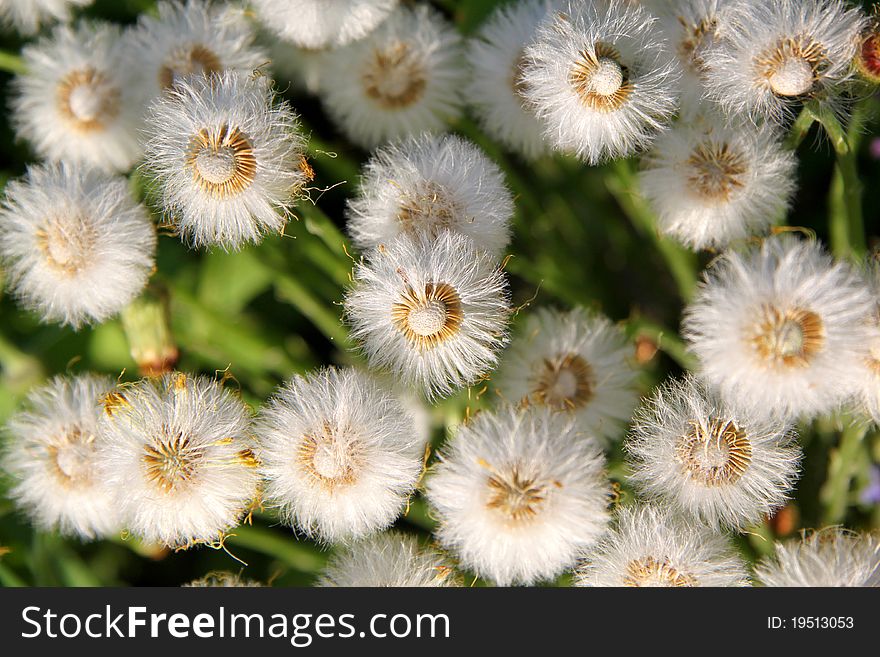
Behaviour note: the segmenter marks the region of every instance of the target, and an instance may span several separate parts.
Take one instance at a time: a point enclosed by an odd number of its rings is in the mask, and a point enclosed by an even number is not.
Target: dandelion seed
[[[346,548],[332,557],[316,585],[326,587],[439,587],[460,586],[460,582],[447,560],[436,550],[421,547],[416,538],[397,532],[386,532],[363,540]]]
[[[871,336],[865,316],[873,307],[869,290],[849,265],[834,262],[819,244],[783,237],[767,239],[762,246],[741,253],[727,252],[706,273],[703,285],[685,312],[683,330],[691,350],[700,359],[700,371],[709,384],[719,389],[722,399],[747,417],[770,413],[789,418],[810,418],[833,410],[856,391],[863,346]]]
[[[541,308],[527,317],[524,325],[505,353],[493,383],[503,397],[513,403],[526,399],[531,403],[546,406],[556,411],[573,414],[583,432],[606,444],[618,436],[637,403],[638,393],[636,386],[637,373],[631,365],[632,350],[621,331],[606,318],[579,308],[566,312]]]
[[[714,527],[742,529],[779,509],[786,501],[797,478],[801,453],[791,427],[781,421],[741,415],[730,409],[701,382],[690,376],[682,380],[673,380],[660,387],[637,413],[632,433],[625,444],[631,458],[631,480],[640,492],[683,514],[694,516]]]
[[[41,27],[54,22],[66,22],[70,20],[72,11],[76,8],[83,7],[91,4],[94,0],[0,0],[0,23],[11,26],[24,35],[32,35],[38,32]]]
[[[281,230],[286,225],[289,210],[312,175],[304,159],[305,139],[299,130],[298,119],[286,102],[276,103],[274,92],[266,80],[230,71],[210,78],[193,78],[178,84],[151,106],[147,128],[145,169],[155,180],[161,192],[165,211],[187,241],[196,246],[218,245],[226,249],[237,249],[247,242],[258,242],[266,232]]]
[[[68,324],[75,328],[103,321],[116,314],[143,289],[154,265],[156,237],[146,209],[131,198],[126,180],[90,170],[77,170],[65,165],[30,166],[23,179],[10,181],[6,188],[6,198],[0,207],[0,253],[10,287],[26,306],[40,314],[43,320]]]
[[[363,38],[372,32],[397,6],[399,0],[252,0],[259,19],[280,38],[303,48],[315,49],[329,47],[338,47]]]
[[[321,94],[328,112],[338,127],[355,143],[364,147],[372,148],[390,140],[429,131],[443,131],[448,120],[457,117],[461,110],[461,89],[465,83],[461,40],[453,27],[442,16],[429,6],[421,5],[412,9],[403,6],[395,10],[377,29],[364,39],[328,52],[324,60]]]
[[[188,0],[184,3],[163,1],[157,4],[157,16],[141,14],[137,25],[131,32],[131,44],[137,65],[133,70],[141,77],[138,81],[145,102],[155,98],[190,76],[210,76],[227,70],[250,74],[269,61],[268,56],[254,45],[254,31],[244,12],[240,8],[207,0]]]
[[[403,510],[421,472],[423,445],[416,432],[413,420],[400,403],[369,376],[352,369],[329,368],[306,377],[293,377],[261,412],[255,429],[261,443],[260,454],[267,483],[266,496],[269,503],[278,506],[285,521],[317,539],[329,543],[359,538],[390,526]]]
[[[49,160],[88,165],[109,172],[123,172],[131,168],[142,153],[137,134],[141,111],[137,89],[124,75],[132,61],[126,40],[122,39],[118,28],[107,24],[82,23],[76,27],[58,26],[51,34],[23,48],[22,57],[26,72],[14,78],[11,119],[18,136],[30,142],[40,156]]]
[[[493,412],[483,412],[462,426],[441,452],[441,459],[427,479],[427,496],[438,520],[437,536],[440,544],[456,555],[464,566],[502,586],[546,581],[573,567],[580,553],[594,545],[605,529],[610,488],[604,470],[605,462],[600,450],[579,432],[573,419],[538,406],[520,410],[509,407]]]
[[[765,586],[778,587],[880,587],[880,533],[856,534],[840,528],[828,528],[823,530],[805,533],[801,539],[776,544],[776,554],[758,563],[755,574],[758,581]]]
[[[525,49],[526,63],[522,76],[524,97],[544,124],[544,136],[557,150],[574,153],[590,164],[628,155],[649,145],[657,134],[665,129],[677,110],[679,69],[657,27],[657,19],[640,7],[616,2],[571,4],[566,10],[547,17],[539,27],[534,41]]]
[[[512,150],[531,160],[545,154],[548,149],[544,142],[542,124],[537,118],[525,98],[523,76],[526,63],[525,47],[533,40],[537,27],[553,8],[561,4],[558,0],[523,0],[511,5],[504,5],[496,9],[468,44],[466,58],[471,70],[471,78],[467,88],[467,96],[486,132]]]
[[[181,586],[200,588],[208,587],[212,588],[221,587],[247,588],[264,587],[263,583],[250,579],[246,579],[240,574],[223,571],[218,571],[210,573],[204,577],[192,581]]]
[[[173,373],[165,376],[122,387],[104,399],[99,425],[99,448],[101,455],[101,471],[107,483],[115,492],[116,504],[130,531],[142,539],[177,548],[202,543],[216,543],[239,522],[257,496],[259,477],[247,410],[243,402],[212,379]]]
[[[866,21],[864,13],[841,0],[756,0],[733,5],[727,16],[723,42],[705,53],[707,95],[717,102],[731,115],[746,114],[753,119],[763,118],[778,124],[791,117],[797,104],[812,98],[838,111],[843,110],[841,93],[852,74],[852,65]]]
[[[96,425],[99,414],[98,399],[113,387],[112,379],[91,375],[73,377],[58,377],[29,393],[24,409],[17,412],[8,422],[4,466],[14,482],[9,494],[39,528],[88,539],[109,535],[120,528],[118,513],[110,492],[99,475],[97,465]]]
[[[358,341],[372,366],[390,371],[404,385],[416,386],[432,397],[448,395],[457,388],[474,383],[496,365],[499,351],[507,342],[506,330],[510,312],[507,280],[490,255],[477,249],[468,238],[447,231],[432,239],[427,236],[403,236],[373,252],[355,268],[354,283],[345,298],[346,316],[352,327],[352,338]]]
[[[622,508],[618,511],[616,525],[589,555],[589,560],[577,570],[575,585],[597,587],[729,587],[748,586],[749,582],[745,566],[725,536],[701,525],[688,522],[664,509],[649,505]]]
[[[694,249],[719,248],[754,234],[766,233],[773,222],[781,217],[788,206],[795,188],[797,161],[793,153],[783,148],[774,129],[738,123],[727,125],[714,115],[708,114],[679,124],[658,138],[653,149],[644,160],[644,169],[640,176],[640,185],[643,193],[656,211],[661,230]]]
[[[513,214],[513,199],[505,184],[501,170],[473,144],[455,136],[438,136],[425,135],[380,148],[366,165],[362,177],[359,196],[349,201],[347,206],[348,228],[355,244],[364,250],[389,242],[401,234],[426,234],[432,237],[445,230],[460,233],[472,239],[476,245],[496,255],[503,251],[509,241],[509,222]]]

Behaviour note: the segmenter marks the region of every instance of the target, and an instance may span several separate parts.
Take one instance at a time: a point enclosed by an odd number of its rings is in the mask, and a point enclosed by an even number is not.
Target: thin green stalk
[[[27,70],[20,55],[1,50],[0,51],[0,70],[14,74],[22,74]]]
[[[297,541],[293,535],[283,536],[276,532],[269,529],[257,526],[242,525],[238,527],[226,538],[225,543],[232,548],[238,546],[273,557],[299,571],[311,573],[320,571],[324,566],[326,559],[317,549],[308,544]]]
[[[816,115],[811,104],[806,104],[802,109],[795,121],[785,141],[785,146],[791,150],[796,150],[806,137],[816,120]]]
[[[827,479],[820,495],[824,507],[823,522],[827,525],[833,525],[840,524],[845,518],[850,502],[850,490],[858,459],[858,453],[863,447],[867,426],[863,423],[852,423],[842,432],[837,448],[832,451],[829,462]]]
[[[341,350],[348,342],[348,334],[341,321],[339,314],[331,311],[322,301],[314,297],[310,290],[294,277],[280,272],[275,279],[275,289],[280,298],[293,305],[321,331],[329,339],[336,342]]]
[[[612,175],[608,176],[607,187],[629,218],[635,229],[643,236],[651,239],[665,262],[676,283],[682,299],[687,302],[692,296],[697,286],[697,260],[695,255],[659,234],[653,212],[637,192],[637,183],[630,161],[618,160],[612,164]]]

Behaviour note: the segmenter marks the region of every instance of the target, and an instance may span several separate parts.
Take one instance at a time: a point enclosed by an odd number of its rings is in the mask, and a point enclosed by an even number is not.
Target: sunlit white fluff
[[[156,235],[145,208],[131,199],[126,179],[64,165],[31,166],[22,179],[10,181],[5,188],[6,197],[0,206],[0,256],[9,286],[22,303],[40,315],[44,321],[66,324],[78,328],[85,324],[99,323],[116,314],[143,289],[154,266]]]
[[[422,135],[385,146],[376,151],[363,170],[359,195],[349,201],[347,206],[348,230],[356,246],[365,249],[388,243],[400,234],[424,233],[431,236],[448,229],[471,238],[477,246],[498,255],[504,250],[510,239],[509,223],[514,211],[512,196],[505,184],[503,173],[477,146],[457,136]]]
[[[656,212],[660,229],[693,249],[722,248],[731,242],[766,233],[772,224],[782,218],[795,189],[797,159],[791,151],[783,147],[775,130],[768,126],[757,127],[749,123],[728,124],[713,114],[706,114],[679,123],[658,138],[652,150],[644,159],[640,182],[642,192]]]
[[[661,507],[650,505],[639,505],[618,509],[616,527],[607,534],[601,543],[587,555],[588,561],[577,570],[576,585],[596,587],[730,587],[748,586],[749,582],[745,566],[726,536],[698,523],[690,522]]]
[[[227,587],[236,588],[245,588],[264,587],[263,583],[253,580],[244,578],[242,574],[225,571],[218,571],[210,573],[203,577],[182,585],[184,587],[207,588]]]
[[[258,18],[272,31],[282,39],[301,47],[313,49],[341,46],[364,37],[376,28],[398,4],[398,0],[251,0]]]
[[[735,3],[724,0],[672,0],[656,4],[656,14],[660,20],[659,25],[679,63],[682,72],[681,85],[681,112],[686,116],[691,116],[705,105],[704,99],[706,70],[705,55],[721,39],[728,24],[727,13]]]
[[[835,109],[841,109],[841,93],[853,72],[852,64],[866,19],[864,13],[843,0],[752,0],[735,4],[725,16],[724,38],[714,47],[705,52],[704,60],[707,70],[705,81],[707,94],[731,114],[746,114],[754,119],[763,118],[777,124],[790,117],[803,100],[814,99]]]
[[[526,49],[526,65],[523,72],[524,96],[544,124],[544,136],[556,149],[574,154],[591,164],[628,155],[649,145],[657,134],[664,129],[677,110],[679,68],[657,26],[657,19],[640,7],[619,1],[574,3],[544,20],[539,27],[535,39]]]
[[[856,401],[861,410],[874,421],[880,427],[880,262],[875,258],[871,258],[863,274],[871,295],[873,306],[868,311],[865,321],[869,336],[862,345],[861,367],[859,373],[858,395]]]
[[[96,425],[99,414],[98,399],[111,389],[115,383],[108,377],[82,375],[74,377],[58,377],[29,393],[23,407],[8,421],[3,462],[12,484],[9,495],[27,514],[39,528],[87,539],[109,535],[120,528],[117,508],[97,469]]]
[[[729,408],[709,389],[695,378],[689,376],[681,380],[672,380],[661,386],[636,414],[633,430],[625,444],[631,458],[631,481],[642,494],[680,513],[696,517],[714,527],[743,529],[775,511],[785,503],[797,479],[801,452],[791,427],[782,421],[739,413]]]
[[[37,32],[42,26],[56,22],[65,22],[69,20],[73,9],[91,4],[94,0],[0,0],[0,24],[11,26],[24,35],[31,35]]]
[[[462,426],[442,450],[440,462],[430,472],[427,481],[427,497],[439,524],[436,533],[439,542],[459,559],[463,566],[500,585],[531,584],[552,578],[573,567],[583,551],[593,546],[606,528],[610,486],[604,470],[605,460],[599,448],[578,429],[573,418],[540,407],[516,408],[507,405],[494,412],[484,411]]]
[[[529,159],[534,159],[548,151],[542,133],[543,126],[525,101],[523,93],[523,72],[525,64],[525,48],[532,40],[538,25],[555,6],[561,5],[560,0],[521,0],[515,3],[499,6],[489,17],[474,37],[468,41],[466,56],[471,76],[465,95],[486,132],[512,150]]]
[[[212,0],[188,0],[184,2],[161,1],[156,8],[157,15],[141,13],[136,26],[130,31],[130,41],[135,63],[130,72],[134,73],[143,98],[148,101],[187,77],[193,75],[211,75],[227,70],[250,74],[269,62],[268,55],[254,44],[255,32],[241,7]]]
[[[492,256],[476,248],[467,237],[447,231],[434,238],[426,235],[411,237],[405,235],[374,251],[355,267],[353,284],[345,299],[345,314],[352,328],[351,335],[360,345],[372,366],[388,370],[404,385],[417,387],[429,396],[444,396],[461,387],[475,383],[496,365],[499,349],[506,344],[510,310],[507,279]]]
[[[460,586],[459,580],[448,561],[436,550],[421,546],[415,537],[398,532],[385,532],[363,540],[345,548],[334,555],[321,575],[317,585],[325,587],[437,587]]]
[[[632,348],[621,331],[604,316],[579,308],[568,311],[541,308],[525,316],[525,322],[504,354],[498,371],[493,377],[493,383],[503,398],[514,404],[526,398],[533,404],[545,405],[556,411],[573,414],[581,430],[604,443],[619,437],[623,424],[628,421],[638,400],[637,373],[632,362]]]
[[[281,231],[286,224],[291,207],[310,178],[310,170],[304,159],[305,138],[299,130],[298,118],[286,102],[277,102],[274,91],[267,79],[234,72],[225,72],[219,76],[192,78],[180,82],[151,105],[146,134],[145,170],[155,180],[168,220],[179,230],[186,241],[196,246],[220,246],[227,249],[240,248],[245,242],[258,242],[266,232]]]
[[[807,532],[801,538],[777,544],[775,555],[764,559],[757,565],[755,574],[758,581],[765,586],[778,587],[880,587],[880,532],[858,534],[839,528],[828,528],[820,531]]]
[[[213,545],[221,542],[226,532],[235,527],[256,499],[259,480],[250,432],[249,412],[243,402],[214,379],[172,373],[162,377],[121,386],[102,400],[103,410],[98,425],[101,474],[106,484],[114,491],[115,503],[129,532],[143,540],[177,548],[202,543]]]
[[[707,271],[699,291],[684,313],[683,330],[691,351],[700,359],[700,371],[710,384],[719,388],[723,399],[742,413],[773,413],[782,416],[810,418],[831,411],[855,391],[862,359],[861,348],[870,336],[865,315],[873,309],[873,300],[866,286],[848,264],[833,261],[820,244],[785,236],[765,240],[762,246],[724,254]]]
[[[106,24],[82,23],[76,27],[58,26],[51,34],[23,48],[22,57],[26,71],[14,78],[10,117],[18,136],[28,141],[41,158],[89,165],[110,172],[128,171],[142,153],[137,134],[141,112],[137,86],[131,83],[129,70],[133,63],[126,38],[121,38],[119,28]]]
[[[463,66],[461,39],[451,24],[430,6],[420,5],[413,8],[400,6],[377,29],[364,39],[328,52],[323,62],[321,94],[328,112],[338,128],[353,142],[363,147],[372,148],[386,141],[427,131],[443,131],[448,120],[458,117],[461,110],[462,89],[467,77]]]
[[[294,376],[261,411],[255,429],[259,441],[263,475],[267,481],[265,494],[268,504],[279,507],[285,522],[318,540],[329,543],[359,538],[391,525],[403,510],[421,472],[424,446],[415,429],[413,419],[396,399],[370,376],[353,369],[328,368],[305,377]]]

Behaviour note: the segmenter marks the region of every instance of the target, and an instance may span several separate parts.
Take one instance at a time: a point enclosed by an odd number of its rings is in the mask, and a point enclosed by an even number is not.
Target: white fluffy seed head
[[[264,587],[262,583],[254,580],[246,579],[239,573],[234,573],[226,571],[218,571],[210,573],[203,577],[182,585],[183,587],[206,588],[215,588],[219,587],[228,588],[247,588]]]
[[[98,399],[114,387],[113,379],[91,375],[73,377],[58,377],[30,393],[22,410],[13,415],[6,427],[6,443],[4,447],[4,467],[14,483],[8,494],[27,514],[40,529],[88,539],[108,536],[122,528],[112,495],[99,474],[96,426],[100,411]]]
[[[661,230],[694,250],[726,247],[730,243],[766,233],[772,224],[783,217],[795,189],[797,160],[794,154],[782,146],[777,131],[768,126],[758,127],[746,122],[728,123],[712,112],[679,123],[657,139],[653,148],[643,161],[640,183],[642,192],[656,212]]]
[[[462,43],[453,26],[430,6],[420,5],[414,8],[400,6],[370,35],[349,45],[328,52],[324,59],[320,93],[329,114],[339,128],[355,143],[368,149],[390,140],[429,131],[443,131],[448,120],[458,117],[461,110],[462,90],[466,78],[461,59]]]
[[[805,533],[801,538],[777,544],[775,555],[764,559],[756,566],[755,577],[762,585],[772,587],[880,587],[880,533],[857,534],[841,528],[832,527],[817,531]]]
[[[571,152],[591,164],[628,155],[649,145],[657,134],[665,128],[677,111],[679,68],[658,28],[657,20],[641,7],[616,0],[612,2],[574,3],[547,16],[538,28],[535,40],[525,49],[526,61],[522,76],[524,97],[544,124],[544,138],[559,151]]]
[[[873,258],[868,262],[863,274],[872,298],[872,307],[867,311],[866,323],[869,336],[863,344],[861,350],[861,364],[857,402],[860,411],[872,419],[875,424],[880,425],[880,261]]]
[[[70,20],[72,11],[76,8],[90,5],[94,0],[0,0],[0,24],[12,26],[23,35],[32,35],[38,32],[42,26],[56,22],[66,22]]]
[[[267,482],[265,493],[267,501],[280,509],[285,522],[317,540],[328,543],[357,539],[390,526],[403,510],[421,472],[424,444],[415,429],[413,418],[396,399],[370,376],[353,369],[327,368],[306,377],[294,376],[260,412],[255,430],[259,440],[263,474]]]
[[[416,538],[399,532],[385,532],[358,542],[336,553],[331,559],[318,581],[317,587],[438,587],[461,586],[460,581],[448,561],[435,549],[421,546]]]
[[[842,109],[841,93],[853,72],[852,65],[867,18],[861,10],[842,0],[757,0],[749,2],[734,3],[726,13],[723,38],[704,54],[706,94],[732,115],[746,114],[753,118],[778,123],[790,118],[803,99],[815,99],[837,111]]]
[[[427,482],[427,497],[439,524],[436,534],[441,545],[451,551],[465,567],[499,585],[528,584],[548,580],[573,567],[581,553],[595,544],[605,529],[610,490],[603,455],[594,442],[581,433],[572,418],[541,407],[518,408],[503,407],[496,412],[484,411],[462,426],[442,450],[440,462],[431,470]]]
[[[595,587],[729,587],[748,586],[749,582],[745,566],[726,537],[698,523],[689,522],[666,509],[651,504],[618,509],[615,527],[588,556],[588,560],[576,572],[576,585]]]
[[[286,224],[293,203],[300,197],[312,174],[304,156],[305,138],[300,131],[297,116],[286,102],[276,102],[275,92],[265,78],[229,71],[210,77],[192,77],[177,84],[151,105],[147,122],[144,169],[156,182],[168,220],[180,231],[186,241],[195,246],[219,246],[226,249],[240,248],[245,242],[258,242],[266,232],[281,231]]]
[[[251,437],[249,412],[244,403],[214,379],[171,373],[159,378],[121,386],[104,397],[98,426],[101,475],[114,493],[115,503],[129,532],[145,540],[177,548],[201,543],[215,544],[241,520],[257,497],[259,480],[257,462]]]
[[[523,92],[524,85],[525,47],[533,40],[537,27],[550,11],[561,4],[559,0],[524,0],[516,3],[499,6],[490,16],[477,33],[468,43],[466,57],[470,70],[470,79],[467,87],[466,96],[482,126],[490,135],[527,159],[532,160],[548,152],[542,133],[542,125],[526,101]]]
[[[269,61],[268,55],[254,44],[255,33],[242,8],[209,0],[188,0],[184,3],[162,1],[156,6],[157,15],[141,14],[137,25],[132,29],[130,42],[136,65],[131,69],[136,75],[143,102],[148,102],[188,77],[217,74],[227,70],[251,74]]]
[[[303,48],[315,49],[342,46],[365,37],[377,27],[398,6],[398,0],[253,0],[252,3],[260,21],[280,38]]]
[[[527,316],[523,325],[502,357],[501,364],[493,379],[494,385],[503,398],[512,403],[525,399],[533,404],[546,406],[554,411],[573,415],[582,431],[606,445],[621,435],[623,424],[629,420],[638,398],[637,373],[632,362],[632,349],[622,332],[604,316],[579,308],[566,312],[542,308]]]
[[[682,329],[691,350],[700,360],[700,371],[709,384],[718,388],[725,402],[747,416],[769,414],[791,418],[810,418],[832,411],[856,391],[862,359],[862,347],[871,337],[867,315],[875,307],[869,289],[849,265],[833,261],[820,244],[787,236],[766,239],[761,247],[726,253],[708,270],[698,293],[685,312]]]
[[[5,199],[0,207],[0,256],[11,288],[26,306],[41,315],[43,320],[79,327],[103,321],[116,314],[143,289],[154,265],[156,234],[145,208],[131,199],[126,180],[91,170],[81,170],[61,164],[29,167],[24,178],[7,183]]]
[[[351,337],[359,342],[371,365],[388,371],[404,385],[417,387],[431,397],[448,395],[456,389],[476,382],[496,365],[499,351],[507,342],[507,326],[510,314],[508,282],[492,256],[476,248],[465,236],[446,231],[433,238],[426,235],[402,236],[370,253],[355,269],[354,282],[345,299],[345,314],[352,328]]]
[[[11,119],[18,136],[28,141],[42,158],[91,166],[109,172],[120,172],[129,170],[141,154],[137,131],[140,125],[141,109],[138,89],[126,76],[126,71],[134,65],[127,39],[122,37],[119,28],[106,24],[81,23],[77,27],[59,26],[52,33],[23,48],[22,57],[26,71],[14,78]]]
[[[389,242],[401,234],[426,234],[432,237],[445,230],[451,230],[471,238],[477,246],[497,255],[505,249],[510,240],[509,223],[514,211],[512,195],[505,184],[503,173],[477,146],[456,136],[433,136],[428,134],[388,145],[377,150],[364,168],[358,196],[350,200],[347,207],[348,229],[356,246],[365,250]]]
[[[783,506],[797,480],[801,453],[792,428],[782,421],[740,414],[728,407],[702,382],[688,375],[685,379],[671,381],[661,386],[636,414],[633,430],[625,445],[631,459],[631,481],[642,494],[681,514],[692,516],[716,528],[744,529]]]

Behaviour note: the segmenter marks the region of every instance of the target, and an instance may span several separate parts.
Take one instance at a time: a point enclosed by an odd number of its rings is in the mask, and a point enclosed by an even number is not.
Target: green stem
[[[855,466],[858,462],[858,455],[863,446],[867,428],[864,423],[852,423],[842,433],[837,448],[832,451],[829,462],[827,479],[821,493],[821,497],[824,507],[823,522],[827,525],[833,525],[840,524],[845,518],[850,501],[850,492],[852,480],[855,473]]]
[[[796,150],[806,137],[816,120],[816,115],[811,104],[806,104],[802,109],[792,126],[791,130],[784,143],[785,146],[791,150]]]
[[[273,557],[299,571],[312,573],[320,571],[323,567],[326,559],[318,550],[304,543],[298,541],[291,535],[285,536],[264,527],[243,525],[236,528],[227,538],[225,542],[231,547],[238,546]]]
[[[294,277],[280,272],[275,279],[275,288],[278,295],[287,302],[293,305],[321,331],[329,339],[338,343],[340,349],[344,348],[348,340],[348,334],[337,313],[332,312],[321,300],[315,298],[308,288],[301,283]]]
[[[26,72],[26,68],[20,55],[0,50],[0,70],[17,75],[22,74]]]
[[[637,192],[638,187],[635,174],[628,160],[617,160],[612,165],[612,175],[607,178],[607,188],[627,215],[636,230],[643,236],[652,240],[656,248],[664,260],[677,285],[682,300],[687,301],[692,297],[697,285],[697,259],[694,253],[688,251],[660,235],[657,229],[654,215],[643,198]]]

